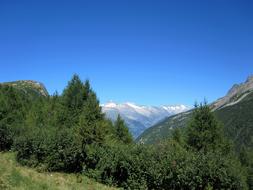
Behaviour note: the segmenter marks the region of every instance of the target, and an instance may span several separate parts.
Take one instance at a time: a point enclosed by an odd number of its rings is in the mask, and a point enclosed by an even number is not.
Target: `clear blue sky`
[[[74,73],[78,73],[83,80],[89,78],[102,103],[111,100],[122,102],[127,101],[150,105],[173,104],[181,103],[191,105],[197,100],[201,101],[205,97],[211,101],[223,96],[234,83],[243,82],[247,76],[253,73],[253,1],[249,0],[151,0],[88,0],[68,0],[30,0],[0,0],[0,63],[1,69],[0,82],[27,79],[37,80],[43,82],[51,94],[56,90],[60,92]]]

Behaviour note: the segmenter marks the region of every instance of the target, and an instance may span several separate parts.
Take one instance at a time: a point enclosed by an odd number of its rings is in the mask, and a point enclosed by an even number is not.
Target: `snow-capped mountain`
[[[166,106],[157,107],[153,106],[140,106],[133,103],[126,103],[118,104],[113,102],[109,102],[109,103],[101,105],[103,111],[106,115],[106,116],[114,121],[117,117],[119,113],[121,116],[125,121],[134,137],[138,137],[144,130],[150,127],[169,116],[183,112],[188,110],[189,108],[190,107],[184,105]]]

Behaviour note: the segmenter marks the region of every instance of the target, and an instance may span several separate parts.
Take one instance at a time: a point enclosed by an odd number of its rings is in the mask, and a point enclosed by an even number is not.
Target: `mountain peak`
[[[244,83],[238,84],[234,84],[231,89],[230,89],[225,97],[219,99],[215,102],[212,105],[212,106],[214,110],[219,109],[225,106],[233,105],[243,99],[246,95],[252,91],[253,91],[253,75],[250,75]]]
[[[103,107],[109,108],[113,108],[117,107],[118,104],[117,104],[112,101],[110,101],[105,104],[100,105]]]
[[[244,83],[238,84],[234,84],[230,90],[228,92],[227,96],[233,96],[237,94],[238,95],[246,92],[249,91],[253,90],[253,75],[250,75]]]

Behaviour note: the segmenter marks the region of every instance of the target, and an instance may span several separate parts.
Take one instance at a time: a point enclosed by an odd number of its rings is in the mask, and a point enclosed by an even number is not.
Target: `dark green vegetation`
[[[16,151],[16,159],[20,164],[35,168],[40,171],[49,172],[55,172],[76,173],[76,175],[84,175],[106,184],[127,189],[241,189],[247,189],[248,166],[243,167],[241,163],[251,164],[248,159],[248,150],[242,152],[241,161],[233,150],[233,144],[225,138],[222,127],[206,104],[200,104],[192,114],[192,119],[187,129],[183,132],[179,130],[174,131],[172,137],[156,145],[135,145],[127,128],[120,117],[113,123],[105,118],[101,111],[98,100],[88,81],[82,83],[78,76],[74,76],[65,89],[62,95],[46,96],[30,96],[28,92],[5,84],[0,86],[0,131],[1,135],[0,144],[1,151],[11,150]]]
[[[239,152],[241,148],[245,147],[249,147],[253,148],[253,92],[249,93],[244,99],[237,104],[231,105],[233,106],[228,106],[221,109],[215,111],[216,116],[217,116],[224,125],[226,135],[232,138],[236,145],[236,148]]]
[[[235,104],[223,107],[214,111],[213,113],[224,126],[223,130],[226,137],[232,141],[234,145],[234,149],[237,155],[240,159],[243,164],[248,170],[248,179],[252,189],[253,187],[253,92],[246,92],[245,96],[242,100]],[[185,133],[185,128],[189,125],[193,111],[183,113],[173,116],[151,128],[146,131],[137,139],[139,142],[143,142],[147,144],[159,143],[161,141],[173,136],[173,132],[176,128]],[[241,98],[245,94],[236,97],[235,101]]]
[[[186,112],[171,116],[167,119],[164,120],[150,128],[144,131],[135,141],[144,144],[155,144],[163,141],[170,137],[171,137],[172,133],[173,133],[174,129],[178,128],[182,128],[188,125],[189,121],[191,117],[192,111],[187,111],[189,112]]]

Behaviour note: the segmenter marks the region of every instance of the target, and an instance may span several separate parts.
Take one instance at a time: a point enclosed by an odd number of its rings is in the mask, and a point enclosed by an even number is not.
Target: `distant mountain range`
[[[116,120],[117,116],[120,115],[125,121],[134,137],[138,137],[141,133],[150,127],[159,122],[172,115],[178,114],[179,113],[184,112],[190,109],[189,107],[184,105],[166,106],[154,107],[156,106],[142,106],[132,103],[126,103],[118,104],[113,102],[109,102],[109,103],[101,105],[103,111],[109,119],[114,120],[112,121]]]
[[[251,76],[243,83],[234,85],[228,92],[227,95],[210,104],[210,107],[218,118],[224,125],[224,129],[227,136],[231,138],[235,143],[237,150],[244,146],[249,147],[253,147],[253,83],[253,76]],[[171,136],[171,133],[174,128],[179,128],[187,126],[191,116],[193,110],[189,110],[189,111],[177,114],[168,118],[161,122],[151,127],[145,131],[140,135],[136,141],[141,143],[150,144],[159,142]]]

